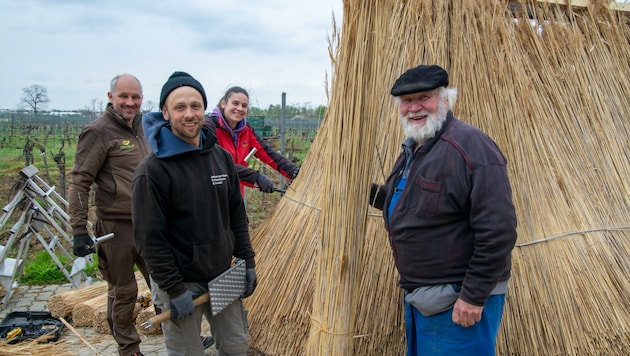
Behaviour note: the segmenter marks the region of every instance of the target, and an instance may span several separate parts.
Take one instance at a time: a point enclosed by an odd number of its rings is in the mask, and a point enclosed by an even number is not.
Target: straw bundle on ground
[[[68,353],[65,349],[64,341],[52,342],[47,342],[49,335],[43,335],[36,339],[23,341],[15,344],[11,344],[7,341],[0,341],[0,356],[28,356],[51,355],[61,356],[66,355],[76,355],[76,353]]]
[[[99,309],[93,314],[92,327],[95,331],[101,334],[109,334],[111,333],[108,322],[107,317],[107,309]],[[134,307],[133,314],[133,319],[135,319],[143,309],[140,304],[136,303]]]
[[[98,311],[106,311],[107,307],[107,301],[108,299],[106,294],[103,294],[79,303],[73,308],[72,313],[72,325],[76,327],[83,327],[92,326],[94,314]]]
[[[107,311],[105,310],[98,310],[93,314],[92,327],[95,331],[101,334],[110,334],[111,332],[107,319]]]
[[[109,325],[107,319],[107,308],[105,304],[105,307],[101,307],[93,309],[91,325],[97,333],[106,334],[110,333]],[[142,275],[139,271],[135,272],[135,276],[138,288],[138,296],[146,295],[150,290]],[[138,303],[136,303],[134,308],[133,315],[134,320],[143,309],[143,307]]]
[[[78,304],[97,296],[106,295],[107,289],[107,282],[97,282],[92,284],[57,294],[51,296],[47,303],[47,307],[53,317],[59,318],[71,315],[73,308]]]
[[[75,306],[72,311],[72,325],[79,327],[93,326],[95,320],[101,324],[107,325],[106,314],[107,316],[107,295],[104,294],[87,300],[80,303]],[[137,271],[136,275],[138,286],[138,296],[142,296],[150,293],[150,290],[146,284],[141,274]],[[105,321],[100,319],[105,318]]]
[[[148,321],[156,315],[155,310],[153,306],[150,306],[140,311],[135,320],[135,326],[140,335],[155,335],[162,334],[161,323],[157,323],[146,329],[142,324]]]
[[[583,355],[620,354],[630,347],[630,250],[630,122],[630,45],[630,28],[622,14],[607,10],[608,2],[596,1],[589,8],[563,7],[530,1],[521,3],[493,0],[478,2],[459,0],[397,0],[363,1],[344,1],[344,16],[340,38],[334,31],[331,56],[334,60],[330,104],[322,125],[298,176],[272,215],[253,234],[260,283],[255,295],[246,301],[250,314],[253,346],[272,355],[317,354],[395,355],[404,353],[404,329],[401,306],[401,296],[380,212],[367,207],[369,183],[384,181],[399,151],[403,135],[389,90],[394,80],[405,70],[416,65],[438,63],[450,72],[450,83],[461,92],[453,112],[463,120],[476,125],[493,137],[507,157],[519,222],[519,240],[513,254],[513,274],[497,348],[499,355],[579,354]]]

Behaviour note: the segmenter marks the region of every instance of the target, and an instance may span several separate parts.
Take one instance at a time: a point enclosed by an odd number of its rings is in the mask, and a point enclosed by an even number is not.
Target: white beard
[[[439,106],[437,111],[433,114],[428,114],[424,124],[418,124],[410,121],[410,118],[418,115],[418,114],[422,115],[426,112],[410,112],[403,116],[399,116],[406,138],[412,138],[417,144],[422,144],[429,139],[434,137],[435,135],[441,128],[446,119],[448,111],[447,103],[442,102]]]

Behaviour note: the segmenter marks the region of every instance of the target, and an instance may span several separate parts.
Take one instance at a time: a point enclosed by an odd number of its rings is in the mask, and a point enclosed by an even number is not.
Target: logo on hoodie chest
[[[214,186],[219,185],[223,185],[228,179],[228,175],[226,174],[221,174],[217,175],[212,175],[211,178],[211,184]]]
[[[120,150],[129,150],[134,148],[136,146],[129,140],[122,140],[122,142],[120,146],[119,145]]]

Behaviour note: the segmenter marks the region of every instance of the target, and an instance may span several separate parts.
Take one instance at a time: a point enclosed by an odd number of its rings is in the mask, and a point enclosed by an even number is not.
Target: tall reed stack
[[[399,151],[403,136],[389,89],[403,71],[419,64],[439,64],[449,71],[451,86],[459,88],[459,98],[453,110],[456,116],[483,129],[496,141],[507,157],[519,222],[519,240],[513,254],[513,273],[497,348],[500,355],[621,355],[630,347],[630,29],[627,12],[608,10],[609,1],[591,1],[588,7],[564,6],[535,1],[402,0],[346,1],[340,30],[333,18],[330,49],[332,64],[328,112],[299,174],[274,212],[253,234],[260,283],[255,294],[245,302],[250,310],[252,345],[271,355],[403,355],[405,346],[401,291],[380,213],[367,205],[370,182],[383,183]]]

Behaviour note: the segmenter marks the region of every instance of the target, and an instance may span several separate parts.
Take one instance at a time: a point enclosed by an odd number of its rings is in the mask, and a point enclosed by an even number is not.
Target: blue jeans
[[[465,328],[452,322],[453,309],[428,317],[423,316],[419,311],[404,301],[406,335],[407,341],[407,356],[471,355],[480,356],[488,355],[495,356],[496,340],[502,316],[505,300],[505,294],[491,296],[484,307],[481,320],[472,326]]]

